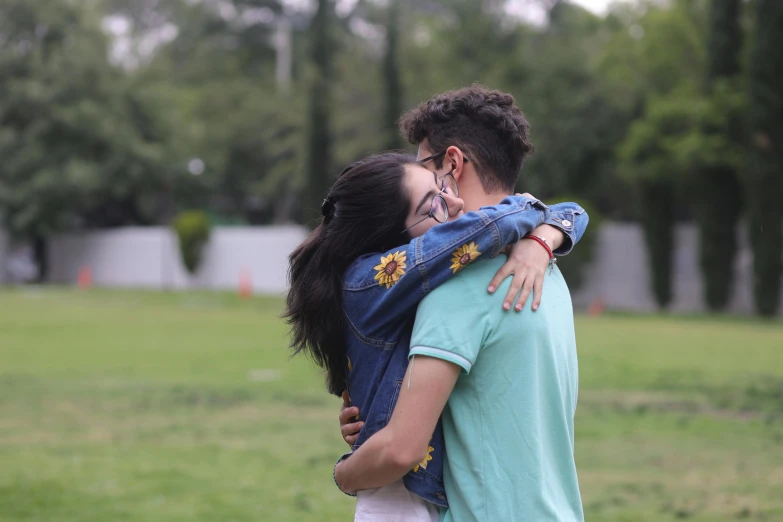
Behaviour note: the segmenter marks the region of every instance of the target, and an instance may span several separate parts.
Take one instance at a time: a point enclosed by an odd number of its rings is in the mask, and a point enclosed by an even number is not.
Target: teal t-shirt
[[[486,290],[490,280],[506,259],[504,255],[494,259],[469,265],[462,272],[429,294],[419,305],[411,343],[410,355],[425,355],[450,361],[463,369],[443,413],[446,454],[444,481],[450,509],[441,513],[441,522],[546,521],[583,521],[583,513],[574,459],[574,417],[577,400],[578,374],[572,304],[566,283],[557,267],[545,277],[541,307],[534,313],[527,302],[522,312],[503,311],[502,303],[510,284],[509,277],[492,296]]]

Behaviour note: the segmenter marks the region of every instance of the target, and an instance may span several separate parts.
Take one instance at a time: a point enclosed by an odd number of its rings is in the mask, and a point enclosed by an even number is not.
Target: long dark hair
[[[291,327],[291,346],[295,355],[304,352],[326,371],[328,392],[339,396],[346,389],[347,373],[345,350],[345,322],[342,291],[344,275],[350,264],[363,254],[386,251],[409,241],[410,237],[402,232],[409,209],[409,200],[404,183],[406,165],[416,163],[413,156],[400,153],[385,153],[366,158],[347,167],[333,185],[324,203],[321,222],[305,241],[296,248],[289,258],[287,307],[284,316]]]

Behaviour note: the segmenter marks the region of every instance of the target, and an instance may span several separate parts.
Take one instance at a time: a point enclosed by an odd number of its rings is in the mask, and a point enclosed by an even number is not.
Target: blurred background
[[[577,460],[587,520],[783,520],[783,328],[781,318],[783,234],[783,1],[759,0],[0,0],[0,469],[0,520],[350,520],[353,503],[332,486],[331,467],[343,449],[336,420],[340,402],[324,393],[322,378],[308,361],[289,360],[282,311],[288,253],[304,238],[335,175],[356,158],[386,149],[409,148],[396,133],[398,115],[437,93],[476,82],[512,93],[531,124],[536,153],[526,162],[518,187],[548,202],[577,201],[590,212],[590,228],[576,250],[559,262],[574,296],[580,354],[580,403],[577,424]]]

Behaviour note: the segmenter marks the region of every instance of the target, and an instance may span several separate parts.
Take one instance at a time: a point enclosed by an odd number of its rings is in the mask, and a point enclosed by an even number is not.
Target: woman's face
[[[422,166],[415,164],[410,164],[405,167],[406,172],[404,186],[408,194],[410,207],[406,221],[406,227],[411,227],[408,231],[410,237],[414,238],[422,235],[431,228],[439,223],[437,220],[428,216],[433,207],[433,201],[437,195],[441,195],[445,201],[448,214],[448,221],[459,218],[463,213],[464,201],[448,190],[442,191],[442,179]]]

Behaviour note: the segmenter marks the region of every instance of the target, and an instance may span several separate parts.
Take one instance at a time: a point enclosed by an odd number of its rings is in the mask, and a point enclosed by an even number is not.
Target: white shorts
[[[408,491],[401,480],[392,484],[376,489],[358,491],[354,522],[438,522],[439,516],[439,510],[437,506]]]

